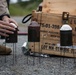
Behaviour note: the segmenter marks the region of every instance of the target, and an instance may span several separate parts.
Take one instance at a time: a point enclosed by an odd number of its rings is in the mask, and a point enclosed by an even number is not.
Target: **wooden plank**
[[[57,41],[60,41],[60,34],[54,33],[52,33],[40,32],[40,39],[44,39],[47,40],[48,38],[49,42],[51,40]]]
[[[62,15],[56,14],[48,14],[40,13],[42,14],[38,13],[33,13],[35,14],[39,14],[39,17],[38,15],[36,16],[32,17],[35,18],[39,21],[37,22],[42,24],[40,24],[41,26],[41,30],[45,28],[46,29],[48,30],[49,26],[51,31],[51,29],[55,29],[54,30],[58,29],[63,25],[62,20]],[[74,30],[76,31],[76,16],[74,17],[70,16],[69,21],[69,23],[68,23],[73,29]],[[40,15],[41,15],[41,16],[40,17]],[[38,16],[38,19],[37,17]]]
[[[68,12],[72,15],[76,15],[76,0],[43,0],[43,7],[42,12],[47,13],[53,13],[62,14],[62,12]]]
[[[30,42],[29,45],[29,49],[31,49],[31,52],[35,52],[47,54],[50,54],[62,56],[72,57],[76,57],[76,49],[73,49],[68,47],[64,47],[54,46],[50,44],[52,43],[42,41],[45,43],[39,42]]]

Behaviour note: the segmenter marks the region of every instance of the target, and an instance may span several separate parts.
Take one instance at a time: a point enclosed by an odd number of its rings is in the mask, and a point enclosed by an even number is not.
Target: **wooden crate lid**
[[[68,12],[72,15],[76,15],[76,0],[43,0],[43,7],[42,12],[49,13],[53,13],[62,14],[62,12]]]

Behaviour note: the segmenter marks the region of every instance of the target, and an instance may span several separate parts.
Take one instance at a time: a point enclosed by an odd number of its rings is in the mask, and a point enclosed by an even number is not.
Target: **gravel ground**
[[[52,55],[49,57],[39,57],[25,56],[22,52],[21,47],[24,42],[27,42],[27,36],[18,36],[18,43],[16,45],[16,49],[13,49],[13,46],[15,46],[15,44],[5,44],[8,46],[12,48],[12,52],[11,55],[5,56],[0,56],[0,75],[76,75],[76,63],[74,58],[65,58],[56,56],[52,56]],[[21,32],[25,32],[23,31],[27,32],[27,25],[26,28],[23,24],[23,26],[20,26],[19,28]],[[21,19],[18,21],[21,21],[22,17]]]
[[[13,53],[13,52],[15,49],[12,51],[11,55],[5,56],[0,56],[0,75],[76,75],[76,63],[75,63],[73,58],[66,58],[54,56],[48,57],[39,57],[25,56],[22,52],[21,47],[25,40],[26,43],[27,41],[27,36],[18,36],[18,43],[16,45],[16,50],[14,54]],[[13,48],[13,44],[5,44],[8,46],[12,48]],[[15,58],[14,56],[15,53]]]

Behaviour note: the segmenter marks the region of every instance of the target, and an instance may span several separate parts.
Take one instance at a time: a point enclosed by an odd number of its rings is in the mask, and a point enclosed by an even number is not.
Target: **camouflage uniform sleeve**
[[[0,21],[1,19],[4,15],[7,15],[9,18],[9,12],[6,0],[0,0]]]

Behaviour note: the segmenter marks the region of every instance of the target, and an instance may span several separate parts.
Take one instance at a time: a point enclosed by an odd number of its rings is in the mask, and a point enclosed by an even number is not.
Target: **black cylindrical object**
[[[30,25],[28,27],[28,42],[40,42],[40,26],[37,21],[32,21]]]
[[[39,42],[40,40],[40,26],[28,26],[28,42]]]
[[[9,37],[6,37],[5,40],[6,43],[17,43],[18,40],[16,39],[18,38],[17,33],[18,32],[17,29],[14,31],[14,34],[9,34]]]
[[[66,24],[62,26],[60,30],[60,45],[63,46],[72,46],[73,45],[72,42],[72,28],[68,25]]]
[[[15,27],[16,31],[15,29],[14,34],[8,34],[9,36],[5,38],[5,42],[8,43],[17,43],[17,33],[18,35],[17,31],[18,33],[18,28],[17,27],[14,23],[10,23],[11,25]]]

